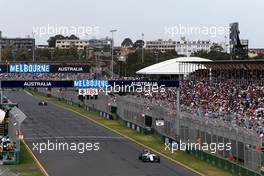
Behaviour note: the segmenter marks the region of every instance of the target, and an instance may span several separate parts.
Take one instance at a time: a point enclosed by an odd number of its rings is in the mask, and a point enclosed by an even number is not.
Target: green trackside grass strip
[[[53,97],[47,98],[49,97],[44,96],[40,93],[38,93],[33,91],[29,91],[32,95],[48,101],[59,106],[69,109],[83,115],[84,116],[110,128],[136,141],[153,149],[158,152],[163,154],[170,158],[183,164],[187,166],[204,175],[211,176],[233,176],[233,174],[227,171],[220,169],[205,161],[203,161],[190,154],[183,152],[179,151],[172,153],[164,150],[165,146],[159,138],[154,135],[146,135],[142,134],[124,126],[122,122],[118,120],[109,120],[101,117],[98,113],[93,111],[89,112],[82,108],[67,104]]]

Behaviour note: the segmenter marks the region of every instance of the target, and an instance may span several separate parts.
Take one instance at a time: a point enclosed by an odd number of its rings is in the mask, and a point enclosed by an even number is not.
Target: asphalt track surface
[[[187,176],[198,175],[191,171],[165,158],[161,157],[161,163],[144,163],[138,160],[138,153],[143,150],[143,147],[79,115],[75,113],[52,104],[48,104],[48,106],[38,106],[39,99],[31,96],[22,91],[20,92],[6,92],[5,95],[13,102],[18,103],[20,109],[27,115],[27,119],[22,123],[22,130],[24,134],[24,139],[40,162],[44,167],[50,176]],[[76,151],[46,151],[40,154],[35,148],[33,151],[33,143],[47,143],[48,140],[53,142],[82,143],[91,143],[100,142],[100,151],[87,151],[81,154]]]

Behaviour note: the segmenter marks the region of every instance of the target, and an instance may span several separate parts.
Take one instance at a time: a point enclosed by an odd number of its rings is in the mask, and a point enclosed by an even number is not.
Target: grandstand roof
[[[216,60],[208,62],[202,62],[202,63],[198,61],[187,61],[184,63],[195,64],[203,64],[204,67],[213,69],[214,70],[242,70],[240,69],[247,70],[264,70],[264,60],[260,59],[256,60],[250,59],[252,60]]]
[[[180,58],[176,58],[164,61],[150,66],[144,68],[136,72],[137,74],[156,75],[175,75],[184,74],[188,73],[193,72],[198,69],[197,64],[193,64],[191,67],[192,63],[188,63],[190,67],[189,68],[188,70],[181,70],[182,66],[181,65],[187,62],[200,62],[198,63],[207,62],[211,62],[211,60],[203,58],[197,57],[178,57]]]

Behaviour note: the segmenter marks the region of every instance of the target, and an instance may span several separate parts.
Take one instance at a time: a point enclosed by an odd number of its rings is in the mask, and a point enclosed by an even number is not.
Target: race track
[[[55,105],[50,104],[47,106],[38,106],[39,100],[21,91],[22,92],[6,92],[5,95],[13,102],[18,103],[20,109],[27,115],[27,119],[22,123],[22,129],[26,143],[33,150],[33,143],[52,141],[61,141],[69,143],[73,142],[77,143],[90,142],[100,142],[100,151],[87,151],[81,155],[76,151],[46,151],[40,154],[38,151],[32,151],[42,164],[49,174],[51,176],[187,176],[198,175],[191,171],[166,159],[161,156],[161,163],[144,163],[138,160],[138,154],[143,148],[143,147],[85,118],[73,112],[64,109]]]

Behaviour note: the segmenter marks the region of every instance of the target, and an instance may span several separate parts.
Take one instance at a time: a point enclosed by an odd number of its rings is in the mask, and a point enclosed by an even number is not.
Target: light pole
[[[142,43],[143,41],[142,50],[142,65],[144,62],[144,33],[142,33]]]
[[[156,63],[158,63],[159,50],[156,48],[154,50],[154,54],[156,57]]]
[[[32,32],[33,39],[32,48],[32,59],[34,63],[35,60],[35,43],[34,32]]]
[[[2,61],[1,57],[1,53],[2,45],[1,46],[2,42],[1,44],[2,38],[2,32],[0,30],[0,63]]]
[[[2,80],[0,80],[0,97],[1,95],[0,101],[2,107],[3,100],[3,96],[2,87]],[[0,62],[2,62],[1,55],[2,44],[1,46],[2,42],[1,44],[2,41],[2,33],[0,30]]]
[[[114,32],[117,32],[117,30],[111,30],[109,31],[113,34],[112,35],[111,48],[112,46],[111,50],[112,48],[111,53],[111,65],[112,79],[114,74],[113,69],[113,58],[114,44]]]
[[[225,34],[225,52],[228,53],[228,49],[227,36]]]

